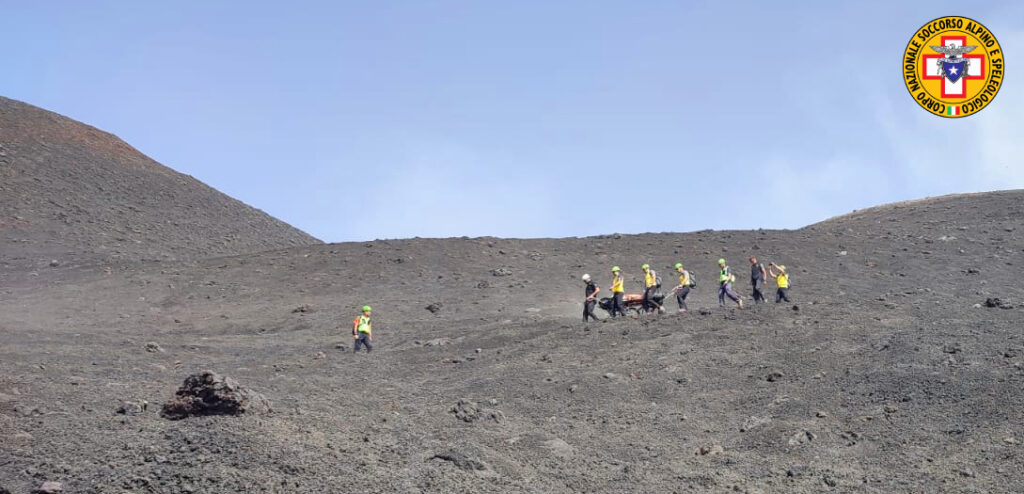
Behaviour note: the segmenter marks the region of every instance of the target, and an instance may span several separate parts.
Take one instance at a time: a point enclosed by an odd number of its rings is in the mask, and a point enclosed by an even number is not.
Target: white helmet
[[[592,279],[591,278],[589,274],[585,274],[581,277],[583,281],[588,282]]]

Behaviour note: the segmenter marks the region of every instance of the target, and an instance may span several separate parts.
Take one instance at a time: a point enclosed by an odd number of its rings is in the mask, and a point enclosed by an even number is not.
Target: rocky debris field
[[[63,492],[98,493],[354,492],[525,493],[713,492],[850,492],[1007,493],[1024,491],[1020,470],[1024,437],[1024,351],[1020,275],[1024,192],[1007,192],[935,199],[866,210],[799,230],[622,235],[577,239],[421,239],[313,246],[193,261],[55,267],[28,278],[4,269],[0,325],[0,487],[14,493],[33,492],[59,482]],[[587,324],[581,323],[582,272],[590,272],[605,290],[611,264],[624,267],[630,292],[639,289],[641,263],[648,262],[666,278],[677,260],[694,270],[702,281],[689,300],[691,312]],[[727,257],[738,276],[737,290],[749,303],[748,253],[791,267],[793,304],[751,306],[748,310],[717,308],[714,259]],[[352,355],[351,320],[364,302],[374,306],[375,351]],[[206,414],[241,409],[239,396],[257,397],[258,413]]]

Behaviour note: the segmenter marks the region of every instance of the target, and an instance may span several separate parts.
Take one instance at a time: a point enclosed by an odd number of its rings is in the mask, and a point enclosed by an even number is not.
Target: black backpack
[[[689,273],[689,285],[687,285],[691,288],[695,288],[697,285],[696,277],[694,273],[690,272]]]

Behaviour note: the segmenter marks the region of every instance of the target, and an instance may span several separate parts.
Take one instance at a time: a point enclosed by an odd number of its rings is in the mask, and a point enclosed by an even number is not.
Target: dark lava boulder
[[[188,376],[173,398],[162,406],[161,416],[171,420],[178,420],[191,416],[214,415],[239,415],[245,413],[266,413],[270,411],[269,401],[260,394],[243,387],[234,379],[208,371]]]

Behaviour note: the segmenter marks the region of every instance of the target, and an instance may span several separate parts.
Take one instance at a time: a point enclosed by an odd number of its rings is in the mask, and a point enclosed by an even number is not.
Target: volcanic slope
[[[115,261],[187,259],[209,256],[241,254],[286,247],[315,244],[320,241],[266,214],[229,197],[192,178],[158,164],[113,135],[37,107],[0,97],[0,249],[4,254],[5,267],[41,267],[53,261],[72,264]]]
[[[1024,191],[930,199],[866,210],[794,231],[710,231],[682,234],[617,235],[576,239],[418,239],[310,246],[206,260],[136,264],[112,273],[63,266],[41,273],[38,282],[9,288],[0,305],[0,487],[23,493],[47,480],[63,482],[66,492],[101,493],[147,492],[495,492],[540,493],[703,492],[1024,493],[1019,465],[1024,464],[1024,348],[1020,265],[1024,248]],[[608,268],[615,263],[628,271],[628,291],[639,290],[639,265],[647,261],[671,284],[670,266],[680,260],[700,278],[687,314],[581,324],[579,275],[589,271],[607,292]],[[206,368],[230,376],[271,400],[274,413],[165,420],[157,412],[186,376]],[[790,267],[793,304],[717,308],[714,260],[721,256],[732,262],[741,295],[749,292],[745,259],[749,253]],[[374,306],[376,351],[352,356],[351,320],[364,302]],[[138,415],[114,413],[122,403],[146,400],[150,407]]]

